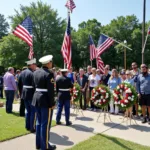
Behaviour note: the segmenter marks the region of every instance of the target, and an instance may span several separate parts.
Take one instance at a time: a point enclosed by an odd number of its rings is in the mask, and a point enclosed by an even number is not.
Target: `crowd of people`
[[[121,83],[126,83],[130,84],[134,87],[137,92],[138,97],[136,102],[133,108],[133,115],[138,118],[142,117],[142,123],[148,122],[150,125],[150,76],[147,64],[142,64],[139,69],[136,61],[131,64],[132,69],[128,70],[123,69],[119,72],[115,69],[110,70],[110,66],[106,64],[103,75],[99,69],[97,69],[87,65],[87,69],[80,68],[79,71],[73,72],[73,68],[68,69],[60,69],[52,68],[52,54],[47,56],[43,57],[38,61],[42,64],[42,68],[38,68],[36,64],[36,60],[34,59],[27,62],[27,67],[23,67],[21,71],[19,70],[14,71],[14,67],[9,67],[7,71],[4,75],[0,77],[0,97],[3,98],[3,90],[5,91],[6,103],[6,113],[12,113],[13,108],[13,102],[15,97],[20,100],[20,116],[25,116],[25,108],[26,110],[26,119],[25,128],[31,132],[36,132],[36,145],[37,149],[56,149],[56,145],[50,145],[48,141],[49,137],[48,131],[49,131],[51,125],[53,110],[57,103],[57,110],[56,123],[61,126],[61,114],[64,106],[66,121],[66,125],[68,126],[72,124],[70,121],[70,111],[71,99],[70,90],[73,86],[74,83],[78,83],[80,87],[81,96],[79,102],[81,109],[85,110],[96,111],[101,108],[96,107],[91,99],[91,91],[97,86],[101,84],[105,85],[109,88],[111,92]],[[116,115],[123,112],[114,104],[113,98],[112,97],[108,107],[109,113]],[[57,102],[55,102],[55,92],[57,93]],[[139,109],[141,106],[142,114],[139,114]],[[53,90],[56,83],[56,91]],[[34,125],[36,120],[36,126]]]

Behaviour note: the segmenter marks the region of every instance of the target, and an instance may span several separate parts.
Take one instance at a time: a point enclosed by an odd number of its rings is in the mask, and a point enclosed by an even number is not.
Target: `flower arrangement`
[[[80,89],[80,87],[78,83],[74,83],[73,90],[72,88],[71,94],[72,98],[71,98],[73,102],[78,102],[80,99],[81,94]]]
[[[95,103],[93,104],[98,107],[102,107],[102,108],[107,106],[109,103],[111,99],[111,93],[108,87],[107,87],[103,85],[100,85],[96,87],[92,90],[91,100]]]
[[[113,93],[114,103],[115,104],[119,106],[119,107],[123,109],[127,109],[130,108],[134,103],[135,105],[135,103],[137,99],[137,94],[135,88],[131,85],[127,83],[123,83],[119,85],[114,89]]]

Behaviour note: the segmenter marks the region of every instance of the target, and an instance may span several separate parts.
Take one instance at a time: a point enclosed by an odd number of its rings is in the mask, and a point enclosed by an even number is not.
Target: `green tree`
[[[5,15],[0,14],[0,40],[3,36],[7,35],[8,31],[9,25],[4,16]]]
[[[19,23],[23,21],[23,20],[26,16],[30,16],[33,22],[33,32],[34,48],[35,56],[38,60],[41,56],[45,55],[50,54],[54,55],[54,61],[59,67],[62,63],[62,57],[60,52],[64,34],[65,28],[65,24],[66,26],[65,20],[62,20],[58,15],[57,11],[53,10],[50,5],[47,4],[40,1],[36,2],[38,3],[31,3],[30,6],[20,6],[20,11],[17,11],[16,9],[16,13],[15,15],[10,17],[12,24],[12,28],[15,28]],[[24,55],[24,56],[26,59],[28,55]],[[15,48],[13,51],[14,51],[15,54]]]

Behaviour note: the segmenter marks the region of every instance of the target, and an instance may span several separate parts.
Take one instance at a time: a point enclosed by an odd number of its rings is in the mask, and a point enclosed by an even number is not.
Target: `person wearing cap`
[[[63,107],[64,107],[65,113],[65,117],[67,127],[68,126],[72,124],[69,120],[70,116],[70,99],[71,101],[70,89],[73,88],[73,84],[70,78],[66,76],[68,75],[67,74],[68,70],[67,69],[63,69],[61,70],[62,74],[61,77],[59,77],[56,81],[56,91],[58,94],[58,108],[56,118],[56,122],[59,126],[61,123],[61,115]]]
[[[18,87],[20,95],[20,98],[25,101],[24,102],[26,110],[26,119],[25,128],[29,131],[33,133],[35,132],[35,121],[36,117],[35,114],[35,109],[31,104],[33,97],[34,92],[35,88],[34,90],[33,77],[33,72],[36,68],[36,59],[32,59],[32,60],[26,62],[28,67],[28,68],[21,72],[21,73],[18,80]]]
[[[42,150],[52,150],[56,149],[56,146],[49,143],[50,134],[49,133],[52,121],[53,111],[54,107],[55,109],[54,92],[54,75],[52,71],[50,70],[52,67],[52,60],[53,56],[52,55],[48,55],[39,59],[39,62],[42,63],[42,68],[39,69],[34,72],[33,77],[34,75],[35,92],[33,98],[32,105],[35,106],[37,116],[36,125],[36,148]]]
[[[126,79],[126,73],[124,69],[120,72],[121,82],[123,83]]]
[[[148,107],[148,111],[149,115],[148,117],[147,115],[149,124],[150,126],[150,74],[148,73],[148,69],[147,65],[143,64],[141,66],[141,73],[137,78],[137,88],[138,96],[140,100],[140,105],[142,106],[142,110],[143,118],[142,123],[146,123],[147,121],[146,114],[146,110]]]

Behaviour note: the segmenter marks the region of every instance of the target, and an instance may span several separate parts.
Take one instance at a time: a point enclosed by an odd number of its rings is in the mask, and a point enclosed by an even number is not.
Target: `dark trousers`
[[[50,138],[49,133],[52,121],[53,110],[50,108],[44,108],[36,107],[37,120],[36,121],[36,148],[43,150],[49,149],[50,148],[49,139]]]
[[[69,123],[70,113],[70,100],[58,100],[58,103],[57,108],[58,106],[57,111],[56,122],[60,122],[61,118],[61,114],[64,106],[65,113],[65,117],[66,123]]]
[[[91,93],[94,87],[90,87],[90,104],[92,109],[96,108],[94,105],[93,101],[91,101]]]
[[[86,91],[82,92],[81,91],[80,104],[80,108],[82,109],[86,109]],[[84,100],[84,104],[81,103],[83,103],[82,96]]]
[[[22,98],[20,101],[20,111],[19,109],[20,116],[23,116],[24,118],[25,114],[25,107],[24,100]]]
[[[31,132],[35,130],[36,118],[35,107],[31,105],[31,100],[24,100],[24,102],[26,110],[26,114],[25,127],[26,129],[31,131]]]
[[[3,98],[3,89],[4,88],[0,87],[0,97]]]
[[[6,112],[8,113],[12,113],[12,110],[13,106],[12,108],[13,104],[15,91],[13,90],[5,90],[6,100]]]

